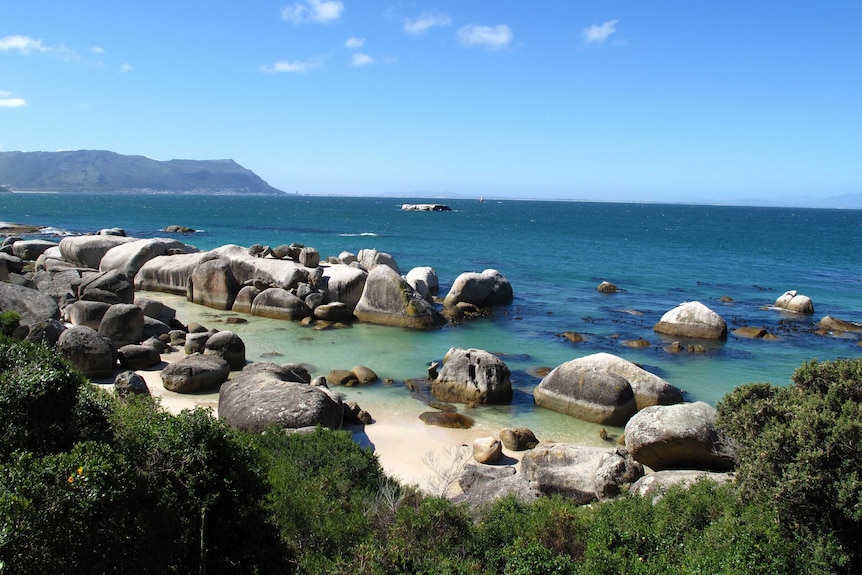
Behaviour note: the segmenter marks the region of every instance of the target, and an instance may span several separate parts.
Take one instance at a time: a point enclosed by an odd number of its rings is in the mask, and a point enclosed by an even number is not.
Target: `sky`
[[[862,193],[862,1],[775,1],[454,0],[386,1],[366,0],[230,1],[4,0],[0,5],[0,151],[105,150],[160,159],[233,159],[287,193],[362,195],[413,194],[624,201],[745,202],[779,203]]]

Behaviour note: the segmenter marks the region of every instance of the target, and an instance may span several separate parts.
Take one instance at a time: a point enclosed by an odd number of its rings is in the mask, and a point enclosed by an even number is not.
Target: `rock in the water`
[[[57,352],[79,370],[86,376],[92,378],[103,378],[113,375],[115,363],[115,351],[109,340],[103,337],[94,329],[84,326],[75,326],[64,331],[57,342]]]
[[[439,279],[434,269],[427,266],[413,267],[405,277],[406,281],[418,291],[421,290],[416,286],[423,284],[427,290],[428,295],[433,296],[439,292]]]
[[[133,371],[128,370],[117,374],[114,380],[114,389],[120,399],[126,399],[134,395],[150,395],[150,391],[143,377]]]
[[[512,451],[524,451],[535,448],[539,442],[532,430],[525,428],[505,428],[500,430],[499,435],[503,446]]]
[[[455,307],[461,303],[465,303],[480,307],[509,303],[513,300],[513,292],[510,282],[498,270],[488,269],[480,273],[472,272],[465,272],[458,276],[446,296],[444,302],[445,307]]]
[[[631,418],[625,428],[625,444],[634,459],[654,470],[676,469],[722,471],[728,471],[735,466],[735,454],[731,445],[724,439],[715,426],[716,409],[702,402],[664,406],[654,406],[646,408]]]
[[[230,373],[230,366],[224,359],[210,355],[195,354],[186,357],[165,367],[161,373],[161,379],[166,390],[178,393],[192,393],[211,390],[226,382]]]
[[[435,328],[443,324],[443,317],[424,299],[395,271],[387,265],[378,265],[371,270],[367,277],[362,295],[354,310],[354,314],[359,321],[376,324],[419,329]]]
[[[727,336],[727,327],[725,321],[716,313],[701,303],[696,301],[683,303],[664,314],[660,320],[654,327],[655,332],[673,336],[707,339],[725,340]]]
[[[580,364],[573,361],[560,365],[549,373],[534,390],[534,399],[537,405],[590,422],[613,425],[623,425],[637,410],[636,400],[630,384],[624,377],[611,372]]]
[[[295,295],[281,288],[274,287],[266,289],[256,296],[252,304],[251,313],[256,316],[287,320],[299,320],[312,315],[312,311],[304,301]]]
[[[357,260],[364,269],[370,272],[378,265],[385,265],[389,267],[398,274],[400,274],[400,270],[395,260],[390,254],[373,249],[361,249],[357,255]]]
[[[226,330],[215,333],[206,339],[204,346],[204,354],[209,355],[214,355],[224,359],[229,363],[231,370],[236,371],[242,370],[246,364],[246,348],[244,342],[238,335],[231,331]]]
[[[558,494],[571,498],[578,504],[586,504],[598,500],[606,500],[620,495],[625,487],[638,480],[644,473],[643,467],[629,456],[625,450],[584,447],[560,443],[542,445],[524,454],[521,465],[522,471],[528,478],[533,488],[546,495]]]
[[[602,281],[596,288],[600,293],[613,294],[618,292],[617,286],[607,281]]]
[[[332,303],[342,303],[347,308],[348,318],[352,318],[353,311],[362,297],[368,275],[367,271],[358,267],[338,264],[329,266],[323,270],[322,281],[326,295],[326,301]],[[320,306],[315,309],[316,314]]]
[[[111,340],[117,348],[130,344],[141,342],[144,338],[144,314],[141,308],[132,304],[125,304],[119,303],[109,307],[105,313],[99,326],[99,334]]]
[[[219,417],[226,420],[231,427],[244,430],[259,432],[273,426],[291,429],[320,426],[336,429],[341,427],[343,411],[340,399],[324,387],[316,387],[291,380],[290,370],[282,371],[282,367],[271,364],[250,368],[259,364],[251,364],[220,389],[219,400]]]
[[[452,348],[446,354],[443,365],[431,386],[432,392],[436,398],[442,401],[476,404],[506,404],[511,402],[513,393],[510,377],[511,373],[505,363],[496,356],[484,350]]]
[[[774,306],[788,311],[803,314],[813,314],[814,310],[813,301],[806,295],[798,294],[796,290],[791,290],[786,292],[776,300]]]
[[[431,425],[448,428],[459,429],[470,429],[475,423],[474,419],[465,415],[453,412],[423,412],[418,417],[427,425]]]
[[[502,446],[501,441],[493,437],[489,436],[475,439],[472,445],[472,452],[473,458],[476,462],[484,464],[494,464],[502,458]]]
[[[768,333],[766,329],[762,327],[745,326],[737,328],[732,333],[737,336],[752,339],[761,339],[765,337]]]
[[[822,318],[819,323],[819,328],[822,330],[835,333],[852,332],[858,332],[862,331],[862,324],[854,322],[847,321],[832,317],[827,315]]]
[[[21,325],[31,325],[37,322],[60,318],[60,312],[56,301],[50,297],[34,289],[29,288],[5,282],[0,282],[0,311],[13,311],[19,314]]]

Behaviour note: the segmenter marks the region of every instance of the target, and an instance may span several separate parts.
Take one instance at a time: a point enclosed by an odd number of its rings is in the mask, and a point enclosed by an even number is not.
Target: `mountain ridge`
[[[276,195],[286,193],[271,186],[253,172],[243,167],[231,159],[209,160],[196,160],[178,159],[161,161],[138,155],[125,155],[103,150],[71,150],[54,152],[0,152],[0,185],[15,191],[46,191],[71,193],[96,192],[176,193],[199,194],[256,194]]]

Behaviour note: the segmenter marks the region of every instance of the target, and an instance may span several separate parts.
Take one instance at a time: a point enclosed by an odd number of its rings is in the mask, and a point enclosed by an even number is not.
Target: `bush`
[[[4,311],[0,313],[0,335],[7,336],[12,336],[14,332],[20,325],[20,315],[13,311]]]
[[[833,562],[835,571],[859,572],[862,568],[862,474],[862,360],[840,360],[832,362],[806,362],[793,374],[793,385],[783,388],[760,384],[740,387],[720,401],[718,422],[739,445],[740,457],[738,480],[746,499],[774,507],[786,535],[812,541],[808,553]]]

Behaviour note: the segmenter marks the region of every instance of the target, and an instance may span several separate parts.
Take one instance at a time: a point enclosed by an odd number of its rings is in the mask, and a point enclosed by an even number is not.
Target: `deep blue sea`
[[[450,347],[476,347],[498,354],[512,370],[516,392],[513,406],[483,409],[482,416],[507,425],[520,421],[553,429],[564,437],[569,420],[533,407],[530,391],[539,381],[531,372],[596,352],[610,352],[637,363],[686,391],[690,399],[714,403],[735,386],[763,380],[784,386],[802,361],[862,356],[856,337],[838,338],[813,334],[818,319],[826,315],[862,322],[862,211],[782,208],[497,200],[445,200],[453,212],[402,212],[401,203],[424,203],[428,199],[287,196],[275,197],[132,195],[0,194],[0,221],[51,226],[66,233],[85,233],[108,227],[120,227],[136,238],[164,236],[160,229],[173,223],[201,230],[183,240],[203,250],[230,243],[242,245],[300,243],[317,248],[323,257],[370,247],[393,254],[404,274],[413,266],[432,266],[439,276],[443,295],[460,272],[496,268],[511,281],[516,299],[488,317],[434,331],[420,332],[356,324],[350,329],[315,330],[287,322],[250,318],[249,324],[230,326],[246,340],[249,358],[307,363],[323,375],[331,369],[367,365],[382,377],[400,381],[425,376],[429,363],[440,359]],[[671,341],[651,331],[662,315],[681,302],[698,300],[723,316],[731,331],[740,326],[762,326],[781,338],[777,341],[750,340],[729,335],[727,342],[706,344],[706,353],[668,353],[664,348]],[[795,316],[769,308],[776,298],[791,288],[813,299],[814,317]],[[198,320],[213,327],[227,313],[189,305],[175,297],[182,321]],[[399,383],[358,391],[377,400],[414,401]],[[625,291],[607,296],[595,287],[605,279]],[[586,340],[575,345],[558,335],[566,331],[579,332]],[[641,338],[651,342],[647,349],[631,349],[621,342]]]

